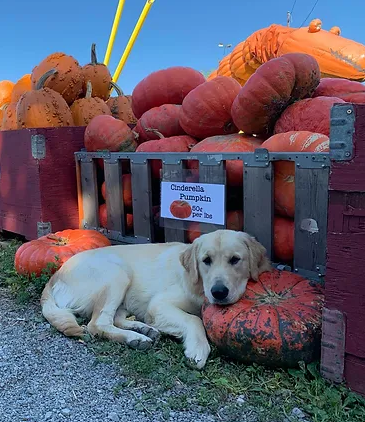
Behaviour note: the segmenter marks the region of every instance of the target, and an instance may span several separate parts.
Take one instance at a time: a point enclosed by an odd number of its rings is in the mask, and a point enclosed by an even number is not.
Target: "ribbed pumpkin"
[[[127,209],[131,209],[132,207],[132,189],[131,178],[131,174],[123,174],[122,177],[123,195],[123,199],[124,205]],[[104,181],[101,187],[101,193],[104,200],[106,200],[106,185]]]
[[[355,103],[365,103],[365,85],[359,82],[340,78],[323,78],[314,93],[312,97],[317,97],[321,96],[332,97],[340,98],[346,102]]]
[[[329,151],[329,139],[326,135],[304,131],[291,131],[274,135],[264,142],[261,146],[271,152],[325,152]],[[294,217],[295,209],[295,163],[288,161],[278,161],[274,163],[274,188],[275,206],[276,212],[283,216]]]
[[[97,97],[105,101],[110,97],[112,77],[108,68],[104,63],[98,63],[96,53],[96,45],[94,42],[91,47],[91,62],[88,64],[82,67],[83,78],[84,82],[83,89],[86,96],[88,90],[87,86],[87,82],[90,81],[93,88],[92,93],[92,97]]]
[[[166,104],[161,106],[152,108],[144,113],[138,121],[134,130],[139,134],[138,142],[141,143],[150,140],[159,139],[159,136],[153,131],[148,129],[155,129],[166,137],[185,135],[185,131],[180,127],[179,118],[181,110],[181,105]]]
[[[82,70],[77,60],[70,56],[60,52],[56,52],[48,56],[37,66],[33,69],[31,77],[32,89],[36,88],[40,79],[45,73],[51,69],[56,69],[57,73],[46,81],[45,88],[49,88],[61,94],[67,103],[71,105],[76,99],[80,97],[83,91],[83,75]]]
[[[16,111],[17,103],[12,102],[8,105],[4,107],[3,111],[2,124],[1,126],[2,130],[16,130],[17,128],[17,124]]]
[[[103,204],[99,206],[99,222],[101,227],[106,228],[107,228],[107,219],[108,221],[107,215],[107,211],[106,204]],[[128,213],[130,214],[126,214],[126,231],[129,232],[133,230],[133,214]]]
[[[11,99],[11,103],[17,103],[17,102],[22,95],[26,92],[30,91],[32,89],[31,78],[31,74],[26,74],[20,78],[15,84],[12,91]]]
[[[39,77],[35,90],[29,91],[24,93],[19,100],[16,108],[17,124],[18,129],[29,128],[60,127],[69,126],[73,126],[74,124],[70,109],[62,96],[57,92],[44,86],[49,77],[57,74],[57,70],[51,69],[44,74],[40,79]]]
[[[274,270],[260,274],[258,282],[249,281],[243,298],[234,304],[229,306],[212,305],[205,301],[202,310],[202,317],[209,339],[225,355],[247,364],[262,364],[269,367],[297,367],[299,360],[308,363],[318,359],[320,351],[322,311],[324,299],[322,288],[296,274],[286,271]]]
[[[125,122],[108,115],[100,115],[93,118],[87,126],[85,131],[84,138],[85,147],[87,151],[99,151],[122,152],[133,152],[136,150],[137,144],[135,140],[135,135]]]
[[[102,234],[94,230],[70,229],[43,236],[35,240],[22,244],[17,251],[15,255],[15,268],[18,273],[24,275],[29,275],[34,274],[39,277],[43,270],[47,268],[47,263],[54,263],[58,267],[62,266],[66,261],[76,254],[83,251],[111,245],[110,241]]]
[[[184,99],[180,116],[180,124],[186,133],[197,138],[202,139],[210,136],[231,134],[239,131],[232,121],[231,108],[234,101],[241,88],[240,84],[232,78],[223,76],[217,76],[217,77],[200,85],[190,92]]]
[[[87,89],[86,93],[85,98],[81,98],[75,101],[70,107],[72,114],[75,126],[87,126],[90,121],[96,116],[101,115],[107,115],[111,116],[112,114],[109,108],[105,102],[100,98],[92,96],[93,86],[92,88],[92,84],[89,80],[87,83]]]
[[[276,121],[280,115],[287,106],[295,101],[311,96],[318,85],[320,80],[320,72],[318,63],[312,56],[300,53],[290,53],[277,58],[270,60],[259,67],[242,88],[233,103],[231,111],[234,124],[241,130],[247,134],[267,135],[272,133]]]
[[[13,90],[14,84],[14,83],[8,80],[3,80],[1,81],[0,82],[0,107],[11,102],[11,95]]]
[[[345,103],[342,99],[334,97],[318,97],[301,100],[291,105],[281,114],[275,125],[274,134],[292,131],[307,131],[319,133],[329,136],[330,132],[330,112],[334,104],[339,103]]]
[[[206,81],[205,77],[199,72],[189,67],[175,66],[153,72],[137,84],[132,93],[132,108],[135,115],[138,119],[149,109],[160,106],[164,104],[177,104],[181,105],[186,95],[195,88]]]
[[[110,97],[107,102],[107,104],[114,118],[121,120],[128,124],[133,125],[137,123],[137,119],[134,114],[132,108],[132,99],[130,95],[124,95],[122,91],[118,85],[111,81],[111,84],[116,92],[117,93],[117,97]]]
[[[227,54],[219,63],[219,65],[217,71],[217,76],[224,76],[231,77],[232,75],[232,73],[230,67],[230,58],[231,54]]]
[[[136,152],[146,152],[144,153],[153,152],[188,152],[198,143],[195,139],[187,135],[168,137],[165,138],[162,134],[157,131],[154,132],[161,138],[156,140],[147,141],[139,145]],[[160,178],[160,171],[162,167],[161,160],[152,160],[151,165],[151,170],[153,178],[158,179]]]
[[[239,152],[253,152],[256,148],[260,148],[262,141],[256,137],[240,134],[233,134],[229,135],[213,136],[207,138],[200,142],[191,149],[191,153],[221,153],[228,152],[232,153]],[[243,164],[241,160],[227,160],[226,165],[226,170],[227,184],[230,186],[242,186],[243,182]],[[190,169],[198,169],[199,162],[191,161],[187,163]]]

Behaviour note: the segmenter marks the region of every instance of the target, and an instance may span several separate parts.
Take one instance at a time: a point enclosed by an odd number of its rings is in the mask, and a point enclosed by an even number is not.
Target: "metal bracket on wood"
[[[337,104],[332,107],[331,112],[330,139],[330,158],[335,161],[347,161],[352,159],[354,154],[353,137],[355,129],[355,111],[352,104]]]
[[[51,233],[52,231],[51,223],[49,222],[37,222],[37,236],[38,238]]]
[[[345,338],[346,324],[344,314],[337,310],[331,310],[323,307],[322,320],[322,331],[321,354],[321,360],[320,371],[322,376],[327,379],[336,383],[341,383],[344,379],[345,351]]]
[[[46,138],[42,135],[36,134],[38,135],[31,135],[31,147],[32,157],[35,159],[39,159],[37,160],[44,159],[46,156]]]

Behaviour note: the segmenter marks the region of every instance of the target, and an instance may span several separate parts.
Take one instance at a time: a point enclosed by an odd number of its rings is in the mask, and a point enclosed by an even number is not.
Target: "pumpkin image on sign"
[[[170,211],[173,216],[180,219],[185,219],[191,216],[192,210],[192,209],[189,203],[183,200],[176,200],[171,203],[170,207]]]
[[[290,272],[274,270],[260,274],[258,282],[249,281],[245,294],[238,302],[229,306],[219,306],[204,302],[202,313],[203,321],[209,338],[223,354],[248,364],[256,363],[268,366],[295,367],[299,361],[310,362],[318,358],[320,349],[321,333],[321,314],[324,298],[321,287],[312,285],[310,281]]]

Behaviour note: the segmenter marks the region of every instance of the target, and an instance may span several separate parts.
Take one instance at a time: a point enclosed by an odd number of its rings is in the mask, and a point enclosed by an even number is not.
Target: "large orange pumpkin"
[[[3,111],[2,126],[2,130],[16,130],[17,128],[17,124],[16,111],[17,103],[12,102],[6,106],[5,105]]]
[[[101,227],[106,228],[107,228],[107,219],[108,221],[107,215],[107,211],[106,204],[102,204],[99,208],[99,222]],[[129,213],[127,214],[126,215],[126,232],[131,232],[133,229],[133,214]]]
[[[281,133],[274,135],[264,142],[260,147],[265,148],[271,152],[325,152],[329,151],[329,138],[325,135],[318,133],[314,133],[306,131],[292,131],[285,133]],[[278,161],[274,163],[274,186],[275,208],[277,213],[284,216],[294,217],[295,209],[295,163],[288,161]]]
[[[13,90],[14,84],[14,83],[8,80],[2,80],[4,81],[0,81],[0,107],[1,107],[5,104],[9,104],[11,101],[11,95]]]
[[[83,67],[82,70],[84,82],[83,88],[85,95],[88,91],[87,82],[90,81],[93,88],[92,93],[92,97],[97,97],[105,101],[110,97],[112,77],[108,68],[104,63],[98,63],[96,53],[96,45],[94,42],[91,47],[91,62]]]
[[[18,129],[29,128],[60,127],[69,126],[73,126],[74,124],[70,109],[62,96],[57,92],[44,86],[49,77],[57,73],[56,69],[51,69],[44,74],[38,81],[35,90],[29,91],[24,93],[19,100],[16,107],[17,125]]]
[[[11,103],[17,103],[17,102],[22,95],[26,92],[30,91],[32,89],[31,80],[31,74],[26,74],[20,78],[15,84],[12,91],[11,99]]]
[[[123,197],[124,206],[128,209],[132,209],[132,198],[133,200],[132,191],[131,174],[123,174],[122,177]],[[104,200],[106,200],[106,185],[104,181],[101,187],[101,193]]]
[[[70,108],[73,118],[75,126],[87,126],[90,121],[96,116],[103,115],[107,115],[111,116],[112,114],[109,108],[105,102],[100,98],[92,96],[93,87],[91,82],[87,80],[87,89],[85,97],[74,101]]]
[[[114,88],[117,94],[117,97],[111,97],[107,100],[107,104],[114,118],[121,120],[128,124],[133,125],[137,123],[137,119],[134,114],[132,108],[132,99],[130,95],[124,95],[122,91],[118,85],[113,82],[110,83]]]
[[[323,78],[314,93],[313,97],[323,96],[328,97],[334,97],[339,98],[347,102],[356,103],[365,103],[365,85],[359,82],[340,78]]]
[[[53,90],[61,94],[65,100],[70,106],[76,99],[80,97],[83,91],[83,75],[82,70],[77,60],[71,56],[58,52],[48,55],[38,66],[36,66],[33,70],[31,75],[32,89],[36,89],[40,78],[48,71],[51,69],[55,69],[58,71],[53,76],[47,80],[44,86]]]
[[[320,350],[322,310],[324,299],[322,289],[318,286],[296,274],[285,271],[274,270],[260,274],[258,282],[249,281],[246,291],[242,299],[230,306],[221,306],[204,303],[202,311],[202,318],[209,338],[223,354],[247,364],[255,363],[273,367],[296,367],[299,361],[309,362],[318,359]]]
[[[102,234],[94,230],[69,229],[52,234],[49,234],[21,245],[17,251],[15,257],[15,268],[18,273],[24,275],[29,275],[34,274],[39,277],[43,271],[49,263],[54,263],[57,268],[61,266],[70,258],[77,253],[87,250],[111,245],[110,241]]]
[[[317,61],[310,55],[299,53],[290,53],[277,58],[270,60],[259,67],[242,88],[233,103],[231,112],[234,124],[241,130],[247,134],[253,134],[264,135],[271,134],[275,123],[280,115],[287,106],[295,101],[311,96],[318,85],[320,81],[320,70]]]
[[[262,143],[261,139],[249,135],[237,134],[232,134],[230,135],[213,136],[207,138],[200,142],[191,149],[191,153],[221,153],[228,152],[232,153],[239,152],[253,152],[256,148],[260,148]],[[226,170],[227,184],[231,186],[242,186],[243,182],[243,163],[239,160],[228,160],[226,163]],[[196,161],[190,161],[187,166],[191,169],[198,169],[199,163]]]
[[[240,84],[232,78],[224,76],[217,76],[217,77],[200,85],[188,93],[184,99],[179,117],[181,126],[186,133],[197,138],[202,139],[210,136],[230,134],[238,132],[238,128],[234,125],[231,114],[231,108],[234,101],[241,88]]]

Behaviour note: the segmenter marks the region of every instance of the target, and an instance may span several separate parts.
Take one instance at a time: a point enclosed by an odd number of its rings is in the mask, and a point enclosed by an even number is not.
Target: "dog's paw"
[[[146,337],[145,339],[136,339],[132,340],[127,343],[129,347],[133,348],[133,349],[142,351],[146,351],[152,348],[153,344],[152,340],[150,338]]]
[[[187,360],[187,365],[195,369],[202,369],[205,365],[211,350],[210,346],[207,340],[205,341],[201,341],[198,343],[194,343],[186,344],[185,353]]]
[[[156,344],[159,340],[161,336],[160,332],[151,326],[146,325],[133,330],[148,337],[152,340],[153,344]]]

